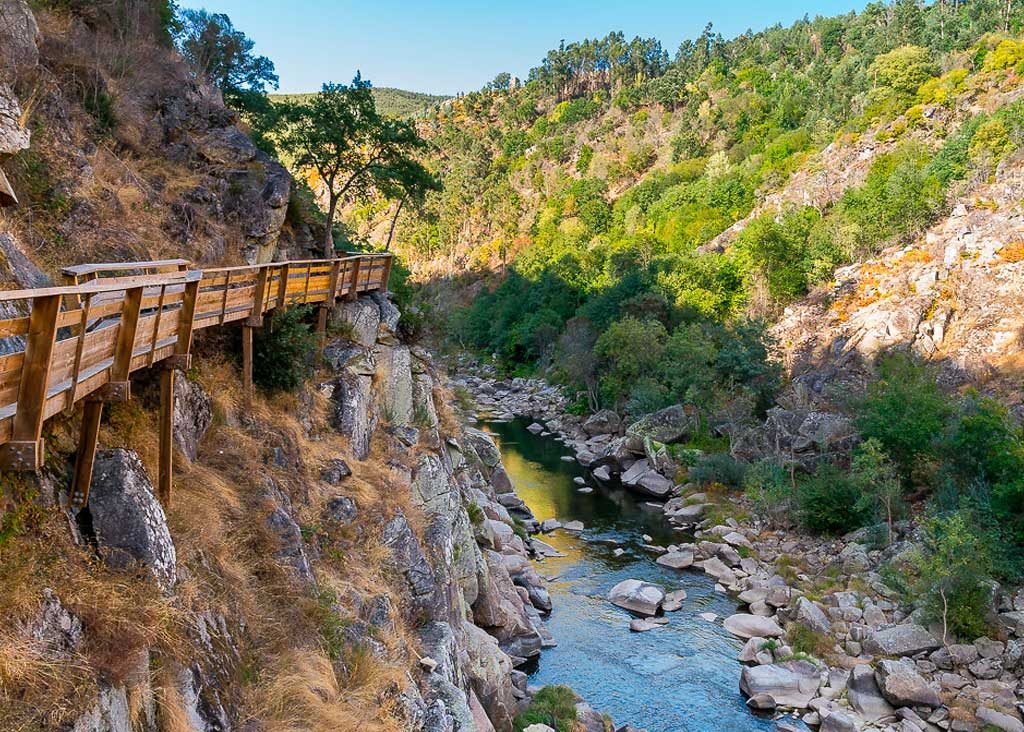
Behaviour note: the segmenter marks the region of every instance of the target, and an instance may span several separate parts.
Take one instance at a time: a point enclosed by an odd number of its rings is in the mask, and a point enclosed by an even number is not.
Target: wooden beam
[[[80,509],[87,505],[92,478],[103,408],[103,402],[98,400],[86,400],[83,406],[83,413],[77,453],[71,487],[70,502],[70,507],[75,510]]]
[[[266,308],[266,301],[269,295],[268,280],[269,282],[269,267],[264,266],[260,268],[257,274],[253,309],[250,315],[246,320],[246,325],[256,327],[261,326],[263,322],[263,315]]]
[[[159,443],[159,459],[158,498],[165,509],[170,507],[173,482],[173,427],[174,405],[174,390],[175,370],[168,368],[161,370],[160,379]]]
[[[381,286],[380,289],[384,292],[389,292],[389,287],[388,287],[394,255],[388,254],[384,262],[384,266],[382,274]]]
[[[0,453],[0,468],[12,470],[36,470],[42,465],[43,451],[41,437],[51,364],[51,359],[56,339],[56,324],[61,302],[61,294],[49,294],[33,299],[17,402],[17,408],[13,421],[11,439]]]
[[[113,362],[110,368],[110,382],[106,385],[106,393],[122,401],[127,401],[130,397],[130,387],[129,376],[141,310],[141,304],[144,292],[144,287],[134,287],[125,291],[120,318],[120,322],[114,350]]]
[[[186,356],[185,361],[190,353],[193,337],[195,312],[200,281],[196,280],[186,283],[182,298],[182,306],[179,313],[178,332],[178,339],[175,346],[175,354],[179,356]]]
[[[253,327],[248,325],[243,325],[242,330],[242,369],[243,391],[247,406],[251,401],[253,394]]]
[[[360,271],[361,258],[356,258],[352,261],[350,281],[350,286],[347,292],[347,300],[355,300],[358,295],[358,279]]]
[[[288,284],[290,270],[288,262],[281,265],[279,272],[279,283],[276,307],[283,310],[286,306],[286,295]]]

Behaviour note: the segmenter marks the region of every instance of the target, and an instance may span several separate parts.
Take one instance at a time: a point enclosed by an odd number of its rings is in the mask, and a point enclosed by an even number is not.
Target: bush
[[[875,438],[896,464],[904,478],[908,478],[921,460],[933,456],[950,412],[948,400],[937,385],[935,370],[931,367],[918,363],[905,353],[894,353],[880,358],[877,365],[879,378],[868,386],[867,395],[855,405],[858,412],[857,426],[866,439]]]
[[[750,466],[746,473],[744,481],[745,494],[754,504],[757,512],[779,523],[788,515],[792,508],[793,489],[790,474],[781,464],[768,460],[762,460]]]
[[[701,455],[689,470],[688,476],[692,481],[702,484],[718,483],[735,488],[739,487],[743,484],[747,469],[746,465],[733,458],[730,454],[722,452]]]
[[[316,346],[316,336],[305,321],[311,310],[311,306],[296,306],[274,315],[269,327],[256,331],[254,341],[254,364],[253,379],[255,384],[267,392],[294,390],[311,371],[313,354]]]
[[[515,718],[514,726],[515,732],[520,732],[532,724],[545,724],[559,732],[574,732],[576,727],[575,723],[577,716],[575,707],[578,700],[577,696],[569,687],[562,685],[544,687],[534,695],[529,707]]]
[[[991,595],[988,585],[992,565],[990,550],[982,534],[974,529],[978,518],[962,510],[942,516],[933,517],[925,524],[924,541],[910,560],[911,592],[923,607],[929,619],[943,624],[943,643],[947,642],[950,633],[967,642],[985,634],[988,629],[987,617],[991,611]]]
[[[859,504],[860,494],[859,487],[850,474],[831,463],[823,463],[814,474],[806,477],[798,483],[797,494],[798,513],[801,523],[812,531],[827,534],[841,534],[864,526],[867,513]]]

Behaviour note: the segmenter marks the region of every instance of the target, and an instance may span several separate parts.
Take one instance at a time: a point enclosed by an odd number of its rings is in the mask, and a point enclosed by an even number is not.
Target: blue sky
[[[728,4],[679,0],[520,0],[513,2],[468,2],[464,0],[369,0],[362,2],[313,0],[184,0],[180,4],[229,14],[235,26],[255,40],[258,53],[272,58],[281,80],[281,92],[313,91],[325,81],[348,82],[358,69],[377,86],[392,86],[419,91],[450,94],[478,89],[499,72],[508,71],[523,78],[561,38],[571,42],[621,29],[627,36],[656,36],[672,55],[682,39],[696,37],[709,20],[726,37],[779,22],[788,24],[806,15],[833,15],[864,6],[863,0],[734,0]]]

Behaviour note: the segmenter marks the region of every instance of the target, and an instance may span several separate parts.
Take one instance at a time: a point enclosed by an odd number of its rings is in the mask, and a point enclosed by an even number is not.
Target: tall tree
[[[346,202],[380,195],[401,201],[408,197],[419,197],[427,190],[439,187],[439,183],[415,158],[427,145],[418,135],[413,122],[382,116],[377,112],[370,83],[357,74],[350,85],[325,84],[321,91],[307,101],[289,105],[283,110],[279,145],[292,159],[295,167],[315,171],[328,196],[327,227],[323,244],[325,256],[332,257],[334,249],[332,229],[338,207]]]

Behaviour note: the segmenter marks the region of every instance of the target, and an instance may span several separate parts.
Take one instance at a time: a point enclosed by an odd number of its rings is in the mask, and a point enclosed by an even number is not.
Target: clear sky
[[[602,36],[613,30],[622,30],[627,36],[657,37],[672,56],[681,40],[697,36],[709,20],[727,38],[751,28],[755,31],[779,22],[789,24],[805,15],[832,15],[863,7],[864,0],[733,0],[729,3],[686,0],[517,0],[513,2],[469,2],[465,0],[367,0],[363,2],[312,0],[181,0],[181,5],[229,14],[234,25],[256,41],[256,50],[275,62],[283,93],[316,91],[324,81],[349,82],[357,69],[376,86],[392,86],[417,91],[448,94],[478,89],[503,70],[522,77],[563,39],[570,41]]]

